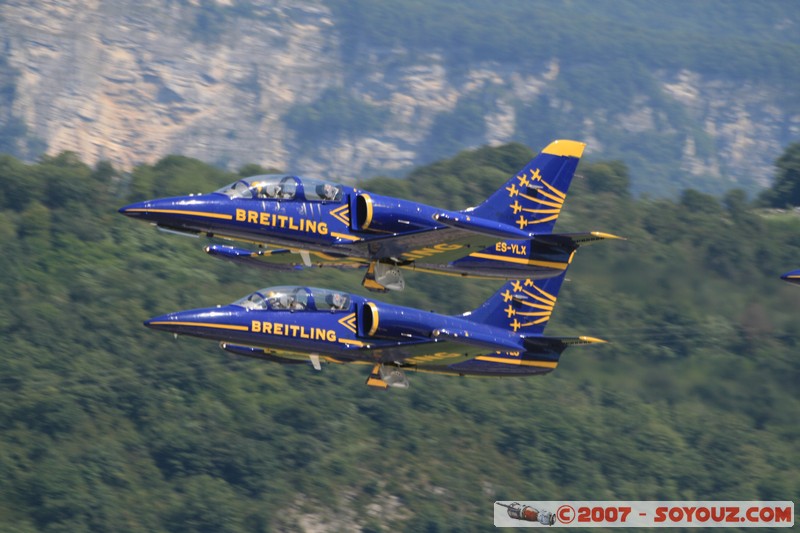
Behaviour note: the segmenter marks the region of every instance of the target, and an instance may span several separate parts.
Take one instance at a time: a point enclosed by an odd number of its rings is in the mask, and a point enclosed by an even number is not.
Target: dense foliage
[[[558,227],[562,231],[605,230],[626,236],[629,241],[604,243],[578,251],[548,331],[554,334],[588,334],[611,339],[611,345],[569,349],[556,373],[533,379],[462,379],[412,374],[410,390],[383,392],[364,387],[365,366],[328,366],[321,372],[236,358],[199,339],[177,339],[141,327],[142,319],[169,311],[229,302],[262,285],[301,283],[357,290],[360,275],[322,271],[270,276],[203,257],[200,241],[158,233],[115,212],[125,202],[156,195],[216,189],[235,177],[191,159],[172,156],[123,176],[106,163],[90,168],[68,153],[28,165],[8,156],[0,156],[0,272],[0,335],[4,338],[0,370],[0,531],[294,531],[319,521],[335,530],[392,531],[484,531],[491,527],[495,499],[649,499],[796,500],[800,497],[799,414],[800,289],[781,282],[777,275],[800,266],[800,218],[787,214],[758,215],[738,190],[719,199],[687,189],[678,200],[635,200],[628,192],[630,177],[624,162],[582,163]],[[458,209],[478,202],[527,161],[532,152],[518,144],[477,150],[415,171],[405,180],[375,179],[364,187]],[[498,285],[409,273],[407,291],[382,298],[448,313],[475,307]]]

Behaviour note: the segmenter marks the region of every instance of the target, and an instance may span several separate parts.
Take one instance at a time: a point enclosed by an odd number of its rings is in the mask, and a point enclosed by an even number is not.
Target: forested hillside
[[[578,250],[547,331],[555,335],[585,334],[610,339],[610,345],[570,348],[553,374],[531,379],[465,379],[412,374],[410,390],[377,391],[364,386],[364,366],[325,366],[321,372],[237,358],[200,339],[170,337],[143,328],[142,320],[164,312],[231,302],[256,288],[280,283],[305,283],[360,292],[360,274],[318,271],[276,275],[215,261],[201,252],[205,241],[161,234],[116,213],[124,203],[145,197],[212,190],[233,180],[233,175],[189,158],[172,156],[124,175],[108,164],[88,165],[68,152],[31,165],[0,155],[0,337],[0,531],[300,531],[486,531],[492,527],[494,500],[611,499],[796,500],[800,497],[800,396],[800,288],[779,281],[779,274],[800,267],[800,218],[790,213],[756,211],[739,190],[717,198],[687,189],[675,200],[638,199],[630,194],[630,177],[624,161],[581,162],[557,229],[561,231],[605,230],[629,238]],[[476,204],[533,156],[528,148],[514,144],[472,151],[413,171],[406,180],[379,178],[360,184],[365,188],[456,209]],[[475,308],[498,284],[409,273],[407,291],[380,298],[446,313]]]

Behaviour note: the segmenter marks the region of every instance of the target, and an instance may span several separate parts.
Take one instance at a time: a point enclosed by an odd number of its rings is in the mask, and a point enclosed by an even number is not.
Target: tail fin
[[[556,303],[557,296],[566,274],[566,270],[554,277],[536,280],[526,279],[510,281],[479,307],[471,312],[465,313],[462,317],[469,320],[511,330],[526,335],[538,335],[542,334],[549,320]]]
[[[552,232],[554,226],[559,215],[576,168],[585,147],[585,143],[569,140],[555,140],[546,147],[519,172],[508,181],[482,204],[469,210],[470,214],[515,226],[527,232],[539,234]]]

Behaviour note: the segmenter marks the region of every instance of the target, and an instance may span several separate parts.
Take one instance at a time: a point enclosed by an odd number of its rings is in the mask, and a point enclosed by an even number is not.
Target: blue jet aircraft
[[[796,270],[787,273],[781,276],[781,280],[782,279],[790,283],[796,284],[800,284],[800,270]]]
[[[222,348],[233,353],[280,363],[310,363],[319,371],[322,362],[370,364],[373,368],[367,380],[367,385],[383,388],[409,386],[404,370],[464,376],[527,376],[548,373],[557,367],[562,352],[570,345],[598,343],[606,341],[590,337],[549,337],[542,334],[555,305],[558,292],[565,275],[564,271],[559,276],[537,280],[526,279],[508,282],[477,309],[453,317],[385,303],[349,293],[302,286],[280,286],[259,290],[229,305],[171,313],[149,319],[144,324],[150,328],[219,341]]]
[[[212,245],[204,248],[209,254],[240,263],[256,264],[274,270],[301,269],[305,267],[367,268],[362,285],[373,291],[402,290],[405,284],[400,268],[462,276],[496,279],[547,278],[564,272],[578,247],[615,236],[600,232],[552,234],[585,144],[569,140],[555,140],[482,204],[460,211],[449,211],[407,200],[378,195],[336,183],[288,175],[260,175],[239,180],[213,193],[152,200],[129,205],[119,210],[123,214],[153,223],[163,230],[283,247],[255,252],[228,245]]]

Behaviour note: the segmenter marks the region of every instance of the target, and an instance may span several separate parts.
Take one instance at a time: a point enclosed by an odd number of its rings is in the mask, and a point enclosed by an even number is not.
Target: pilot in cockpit
[[[326,182],[323,186],[323,190],[321,195],[323,199],[328,200],[334,200],[338,193],[338,188],[332,184]]]
[[[272,294],[268,298],[269,306],[274,310],[301,310],[305,309],[305,305],[294,296],[285,292],[280,292]]]
[[[345,308],[347,304],[347,299],[345,295],[340,293],[332,293],[326,298],[327,302],[330,306],[331,310],[341,310]]]
[[[264,199],[274,199],[280,196],[281,189],[280,185],[276,183],[264,182],[258,182],[254,184],[254,190],[255,188],[257,198]]]

